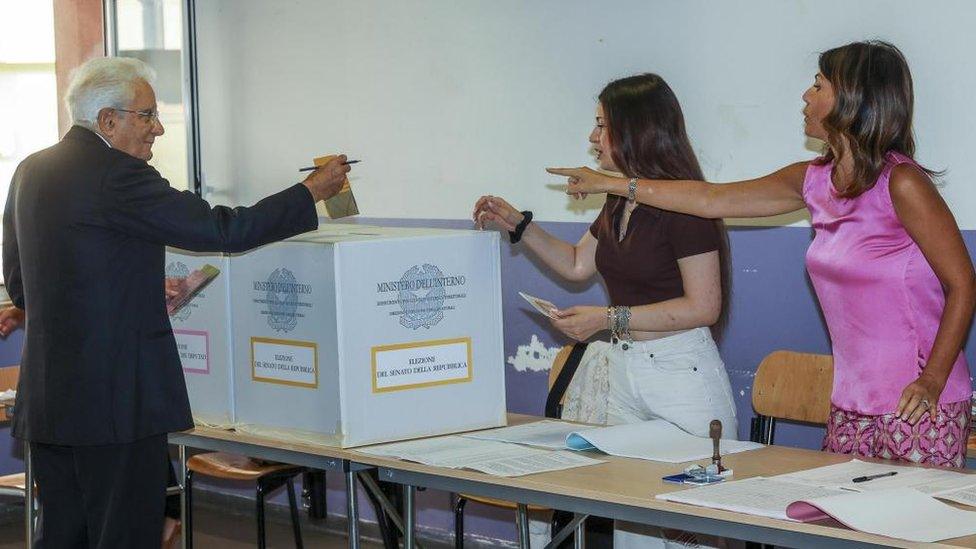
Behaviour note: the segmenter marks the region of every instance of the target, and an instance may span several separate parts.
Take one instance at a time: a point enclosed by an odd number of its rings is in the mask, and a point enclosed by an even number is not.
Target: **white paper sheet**
[[[522,444],[553,449],[567,449],[566,440],[571,433],[579,430],[581,425],[577,423],[549,420],[545,420],[525,424],[469,433],[460,436],[467,438]]]
[[[655,496],[663,500],[787,520],[786,510],[789,504],[801,500],[846,493],[839,489],[822,487],[796,482],[759,477],[753,477],[748,479],[724,482]]]
[[[494,475],[510,477],[598,464],[604,462],[569,452],[556,452],[490,440],[472,439],[454,435],[359,448],[356,450],[367,454],[412,461],[428,465],[459,469],[464,468],[483,472]]]
[[[574,450],[598,449],[610,455],[674,463],[678,463],[710,458],[713,452],[711,439],[693,436],[665,420],[653,420],[644,422],[591,429],[574,432],[567,440],[567,446]],[[752,442],[721,439],[720,454],[725,455],[761,448],[762,444]]]
[[[895,488],[888,490],[877,490],[816,498],[802,498],[803,502],[813,506],[855,530],[917,542],[931,542],[976,534],[976,512],[961,510],[938,501],[928,495],[910,488]]]
[[[910,467],[865,462],[857,459],[853,459],[849,461],[832,465],[779,475],[771,478],[781,480],[794,481],[823,486],[839,487],[844,486],[857,486],[851,482],[853,478],[909,469]],[[880,479],[863,484],[881,480]]]
[[[912,488],[926,494],[935,495],[965,488],[976,485],[976,474],[968,474],[940,468],[927,468],[874,463],[854,459],[847,462],[778,476],[771,478],[803,482],[824,486],[839,487],[854,491],[873,491],[897,488]],[[854,478],[884,473],[898,472],[894,475],[858,483],[851,482]]]

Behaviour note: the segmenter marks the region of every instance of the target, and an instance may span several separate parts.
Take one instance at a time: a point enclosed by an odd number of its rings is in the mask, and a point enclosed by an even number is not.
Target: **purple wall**
[[[732,252],[733,290],[730,322],[720,347],[729,372],[738,407],[740,437],[748,437],[748,423],[753,414],[750,402],[752,380],[756,366],[765,355],[776,349],[829,353],[826,332],[804,269],[803,258],[811,236],[809,228],[776,227],[772,228],[731,228],[729,232]],[[601,283],[566,284],[545,273],[542,266],[503,239],[502,272],[506,356],[514,355],[519,344],[527,344],[533,333],[548,347],[563,345],[568,342],[548,326],[541,316],[529,311],[516,292],[523,291],[549,299],[559,305],[607,303]],[[547,389],[547,372],[519,372],[506,364],[509,411],[541,414]],[[468,508],[467,532],[486,537],[514,539],[513,517],[508,513],[473,505]],[[449,531],[453,525],[447,493],[429,491],[419,495],[419,520],[422,527]],[[818,448],[823,429],[804,426],[780,425],[777,430],[777,444]],[[471,228],[470,222],[465,220],[367,219],[353,221],[364,224],[458,228]],[[0,474],[21,470],[20,452],[9,437],[0,437]],[[575,242],[589,226],[585,223],[542,222],[542,226],[560,238]],[[23,335],[18,333],[0,344],[0,365],[17,364]],[[329,506],[334,511],[344,511],[343,484],[336,474],[329,479]],[[251,489],[227,483],[211,484],[214,489],[248,495]],[[971,329],[966,353],[970,363],[976,363],[976,330]],[[976,254],[976,231],[965,231],[964,235],[971,254]],[[372,515],[363,505],[364,519]]]

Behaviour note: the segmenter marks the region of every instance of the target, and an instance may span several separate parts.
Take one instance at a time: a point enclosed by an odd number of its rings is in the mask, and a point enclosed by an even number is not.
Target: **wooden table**
[[[799,523],[657,500],[655,495],[688,488],[662,482],[660,478],[685,468],[686,464],[671,464],[594,454],[588,454],[606,462],[599,465],[512,478],[496,477],[472,471],[441,468],[374,456],[333,446],[280,441],[273,438],[217,429],[200,427],[187,432],[170,434],[170,442],[180,446],[181,479],[185,479],[185,447],[228,452],[344,473],[346,479],[349,547],[358,547],[358,511],[355,486],[358,472],[377,468],[381,479],[405,486],[405,500],[402,525],[406,547],[414,547],[414,489],[420,487],[466,493],[555,508],[583,515],[592,515],[720,536],[786,546],[875,547],[915,547],[919,544],[850,530],[835,522]],[[736,479],[782,474],[847,461],[849,456],[785,447],[770,446],[759,450],[724,456],[723,462],[734,469]],[[930,545],[934,547],[976,547],[976,535]],[[510,425],[539,419],[510,413]],[[393,507],[383,506],[389,513]]]
[[[448,469],[360,454],[350,458],[354,461],[378,467],[381,480],[399,483],[406,487],[405,502],[409,504],[414,487],[420,486],[544,506],[586,515],[592,515],[731,538],[795,547],[814,545],[836,547],[915,547],[919,544],[851,530],[835,522],[799,523],[657,500],[657,494],[687,489],[683,486],[662,482],[661,477],[680,471],[688,464],[671,464],[601,455],[592,456],[607,462],[598,465],[513,478],[494,477],[478,472]],[[785,447],[771,446],[758,450],[725,456],[722,463],[733,468],[737,479],[759,476],[770,476],[848,461],[849,456]],[[930,545],[934,547],[976,547],[976,535]],[[404,522],[409,532],[413,524],[412,507],[404,510]],[[525,421],[527,417],[512,415],[513,423]]]

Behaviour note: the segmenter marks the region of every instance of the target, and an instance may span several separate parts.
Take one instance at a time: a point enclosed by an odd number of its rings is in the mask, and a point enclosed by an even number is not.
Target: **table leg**
[[[25,525],[26,547],[33,547],[33,543],[35,520],[35,500],[33,470],[32,463],[30,443],[24,440],[25,483]]]
[[[574,518],[582,518],[578,523],[576,530],[574,541],[574,549],[584,549],[586,544],[585,535],[585,515],[575,514]]]
[[[178,447],[179,474],[180,496],[180,518],[182,527],[181,530],[181,548],[186,549],[187,547],[188,528],[193,527],[187,524],[187,492],[186,488],[187,472],[187,464],[186,447],[181,444]]]
[[[415,534],[415,486],[403,485],[404,495],[404,516],[403,520],[404,530],[404,549],[415,549],[416,545]]]
[[[517,503],[517,512],[518,538],[518,544],[521,549],[530,549],[530,530],[527,504]]]
[[[346,482],[347,523],[348,543],[348,547],[352,549],[358,549],[360,545],[358,523],[358,515],[356,473],[350,469],[345,472]]]

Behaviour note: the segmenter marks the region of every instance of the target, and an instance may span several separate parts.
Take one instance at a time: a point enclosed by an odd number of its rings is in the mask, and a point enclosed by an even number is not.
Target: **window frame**
[[[203,195],[200,137],[197,42],[196,35],[195,0],[182,0],[182,22],[183,45],[181,49],[182,85],[182,93],[184,104],[184,118],[186,131],[187,155],[187,180],[192,191],[198,195]],[[116,0],[105,0],[103,4],[104,37],[106,55],[112,57],[118,56],[118,25]]]

